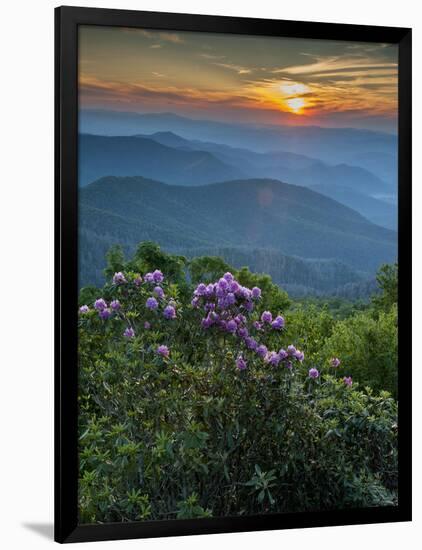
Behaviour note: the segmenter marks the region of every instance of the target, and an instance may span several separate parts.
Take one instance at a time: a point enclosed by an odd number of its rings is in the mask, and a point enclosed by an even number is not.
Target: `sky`
[[[389,44],[251,36],[210,33],[176,32],[110,27],[81,26],[79,32],[79,93],[80,107],[135,112],[171,112],[188,117],[262,125],[278,124],[365,128],[378,131],[396,132],[398,101],[398,50],[396,45]]]

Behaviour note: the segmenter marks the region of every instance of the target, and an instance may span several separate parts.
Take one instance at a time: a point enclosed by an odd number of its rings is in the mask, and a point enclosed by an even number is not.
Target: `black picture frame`
[[[60,7],[55,10],[55,304],[55,540],[60,543],[151,537],[343,525],[411,521],[411,217],[411,29],[386,27],[273,20],[70,7]],[[356,41],[396,43],[399,48],[399,316],[399,506],[325,511],[187,520],[141,521],[143,522],[78,525],[77,494],[78,475],[77,390],[77,267],[78,187],[77,183],[78,89],[78,52],[77,31],[79,25],[123,26],[156,29]]]

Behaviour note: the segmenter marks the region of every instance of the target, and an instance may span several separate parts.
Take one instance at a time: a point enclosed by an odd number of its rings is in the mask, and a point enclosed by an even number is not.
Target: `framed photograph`
[[[70,542],[402,521],[411,520],[411,29],[65,7],[56,9],[56,389],[55,540]]]

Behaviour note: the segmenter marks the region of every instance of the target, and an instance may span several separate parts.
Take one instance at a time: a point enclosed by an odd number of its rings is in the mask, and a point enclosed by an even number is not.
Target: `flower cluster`
[[[176,304],[174,300],[166,301],[164,289],[160,286],[164,279],[163,273],[158,269],[143,276],[137,274],[128,276],[122,272],[116,272],[112,278],[112,284],[116,286],[133,285],[135,290],[139,290],[143,289],[146,294],[151,294],[146,298],[145,305],[146,311],[157,312],[166,320],[171,320],[176,319],[177,315]],[[97,312],[100,319],[105,320],[109,319],[113,315],[117,316],[121,319],[126,319],[121,303],[118,299],[114,299],[109,303],[102,297],[94,301],[93,308]],[[128,325],[123,333],[123,336],[130,339],[135,337],[135,332],[132,326]],[[82,305],[79,309],[80,315],[87,315],[90,311],[89,305]],[[144,321],[144,329],[149,330],[152,326],[150,321]]]
[[[239,284],[231,273],[227,273],[216,282],[208,284],[201,283],[196,287],[191,304],[196,309],[202,310],[204,315],[201,321],[201,327],[207,330],[213,327],[223,332],[230,334],[239,339],[245,348],[244,353],[239,355],[236,361],[236,365],[239,370],[243,370],[248,366],[244,354],[252,353],[263,359],[265,363],[276,366],[282,363],[290,370],[293,366],[294,361],[302,362],[305,354],[291,345],[286,350],[270,351],[264,344],[259,342],[256,337],[258,332],[265,335],[273,331],[281,331],[285,325],[285,320],[280,314],[274,318],[270,311],[264,311],[258,320],[251,321],[251,317],[261,297],[261,289],[257,287],[250,289]]]
[[[207,284],[201,283],[195,288],[191,303],[193,308],[202,312],[201,327],[206,330],[213,329],[235,338],[237,349],[235,364],[239,372],[247,369],[249,360],[258,357],[265,364],[275,367],[282,365],[290,371],[296,363],[303,363],[304,353],[292,345],[276,350],[269,350],[265,342],[274,341],[274,337],[285,328],[285,321],[282,315],[273,316],[271,311],[266,310],[259,314],[257,310],[262,293],[260,288],[256,287],[250,289],[240,284],[231,273],[227,272],[215,283]],[[143,301],[148,320],[143,320],[143,330],[150,330],[158,316],[168,321],[178,318],[175,300],[167,300],[163,287],[164,275],[159,269],[142,275],[116,272],[111,281],[117,288],[128,284]],[[93,310],[97,312],[100,319],[106,320],[114,316],[126,322],[126,327],[123,332],[123,338],[134,339],[139,326],[133,326],[125,314],[125,309],[117,298],[108,302],[101,296],[93,303]],[[164,359],[169,358],[170,350],[166,345],[162,344],[155,349],[157,355]],[[315,380],[322,375],[316,367],[308,369],[308,378]],[[86,304],[79,307],[80,316],[90,314],[91,308]],[[341,363],[339,358],[333,357],[329,361],[330,367],[337,368]],[[344,376],[343,381],[346,386],[351,387],[353,382],[351,376]]]

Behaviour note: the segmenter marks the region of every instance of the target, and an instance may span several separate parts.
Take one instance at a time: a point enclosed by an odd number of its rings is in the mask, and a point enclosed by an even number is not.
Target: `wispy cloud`
[[[252,69],[243,66],[230,63],[224,63],[216,62],[212,64],[229,70],[235,71],[238,75],[244,74],[248,74],[252,72]]]
[[[199,56],[210,60],[219,60],[224,59],[227,57],[224,55],[219,55],[204,53],[200,53]]]
[[[314,62],[281,68],[275,69],[271,71],[274,74],[284,73],[290,75],[306,75],[320,73],[318,74],[339,70],[343,71],[353,69],[357,69],[361,70],[366,69],[381,69],[397,67],[396,63],[379,62],[358,56],[346,58],[343,56],[328,56],[326,57],[316,57]]]
[[[156,41],[158,37],[158,39],[168,42],[177,44],[181,44],[186,41],[178,34],[174,32],[166,32],[150,31],[142,29],[137,29],[138,32],[145,37]]]

